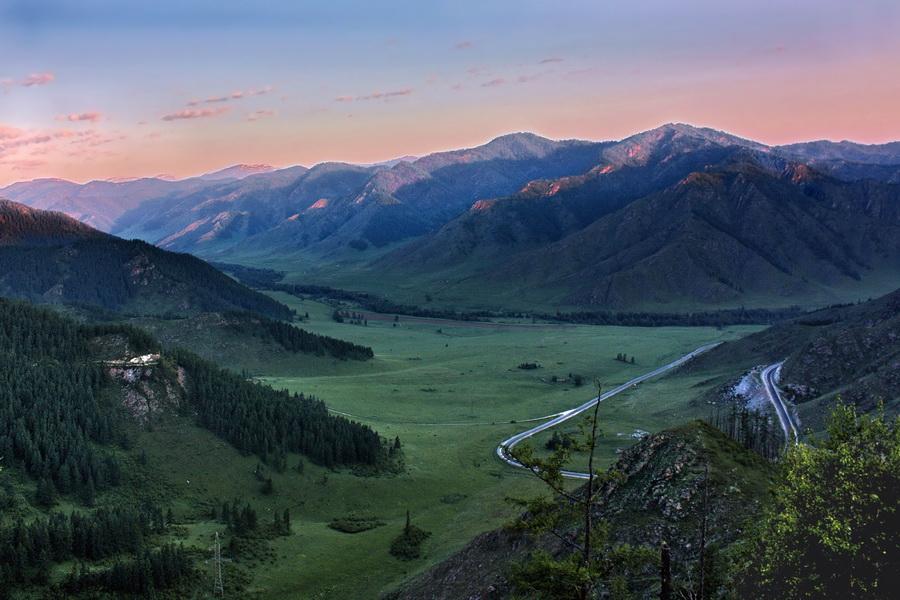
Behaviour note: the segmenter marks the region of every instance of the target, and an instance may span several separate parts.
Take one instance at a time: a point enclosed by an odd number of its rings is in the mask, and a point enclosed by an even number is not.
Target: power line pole
[[[214,558],[213,557],[215,577],[214,580],[214,596],[224,597],[224,589],[222,571],[222,566],[221,547],[218,532],[215,532],[214,545],[213,544]]]

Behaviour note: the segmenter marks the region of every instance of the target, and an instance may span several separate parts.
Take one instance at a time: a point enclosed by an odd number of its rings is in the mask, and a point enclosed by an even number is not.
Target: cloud
[[[274,86],[268,85],[261,88],[251,88],[247,90],[236,90],[226,95],[214,96],[201,100],[193,99],[186,104],[191,107],[206,103],[207,104],[228,102],[234,100],[238,100],[243,98],[264,95],[274,91]]]
[[[164,121],[186,120],[191,119],[214,117],[223,114],[229,111],[229,107],[217,107],[219,108],[193,109],[186,109],[165,115],[160,118]]]
[[[364,101],[375,100],[387,100],[393,98],[411,95],[414,90],[411,88],[405,88],[403,89],[383,92],[377,91],[370,94],[353,97],[348,95],[337,96],[334,101],[338,102]]]
[[[45,72],[47,73],[34,73],[29,75],[22,81],[21,85],[27,87],[50,84],[55,78],[53,73]]]
[[[72,129],[68,128],[50,129],[31,129],[25,130],[6,125],[0,124],[0,162],[13,170],[26,170],[44,166],[44,156],[66,156],[95,157],[112,151],[102,149],[108,145],[127,138],[120,132],[105,132],[90,128]]]
[[[559,63],[564,62],[564,59],[559,57],[549,57],[543,59],[539,61],[539,64],[544,64]]]
[[[489,81],[482,83],[480,87],[497,87],[505,84],[507,79],[501,78],[496,78]]]
[[[247,115],[247,121],[255,121],[266,118],[274,117],[277,113],[273,110],[258,110],[253,112],[252,112]]]
[[[58,115],[56,118],[57,121],[80,122],[84,121],[93,122],[97,122],[103,118],[102,114],[98,112],[85,112],[83,113],[73,113],[66,115]]]
[[[357,100],[375,100],[412,95],[413,91],[410,87],[405,89],[385,92],[375,92],[371,94],[357,97]]]
[[[28,171],[43,167],[48,163],[42,159],[22,158],[23,159],[0,160],[0,165],[8,166],[13,171]]]
[[[472,48],[475,44],[469,40],[464,40],[455,44],[454,47],[455,49],[460,50]]]
[[[19,137],[24,133],[22,130],[12,126],[0,124],[0,142],[11,139]]]

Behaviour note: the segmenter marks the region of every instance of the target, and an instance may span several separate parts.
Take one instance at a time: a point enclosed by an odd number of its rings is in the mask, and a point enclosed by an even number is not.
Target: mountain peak
[[[262,173],[267,173],[275,170],[275,167],[267,164],[242,164],[244,163],[230,166],[223,169],[201,175],[199,178],[205,180],[234,179],[242,179],[251,175]]]
[[[681,123],[667,123],[656,128],[636,134],[624,139],[603,151],[604,158],[613,164],[628,165],[645,165],[648,161],[657,160],[663,161],[674,155],[714,147],[725,148],[735,146],[765,152],[770,150],[768,146],[714,129]]]

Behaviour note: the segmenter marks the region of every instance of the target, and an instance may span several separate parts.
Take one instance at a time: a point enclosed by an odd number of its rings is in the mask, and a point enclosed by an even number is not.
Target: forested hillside
[[[14,587],[45,584],[52,566],[74,560],[90,563],[114,557],[117,563],[107,569],[80,569],[60,585],[71,594],[106,592],[140,593],[182,586],[194,573],[188,553],[178,547],[163,545],[173,518],[159,507],[150,506],[129,494],[134,505],[92,511],[95,504],[131,481],[125,467],[134,465],[127,456],[136,430],[151,428],[161,419],[188,419],[224,439],[244,454],[255,454],[266,467],[282,471],[287,467],[287,453],[305,454],[311,462],[331,468],[366,465],[372,471],[389,466],[389,449],[374,430],[328,412],[323,402],[305,395],[274,390],[224,370],[183,350],[160,353],[159,343],[143,331],[126,325],[83,325],[57,313],[20,302],[0,299],[0,454],[5,475],[31,482],[35,489],[31,512],[23,512],[22,501],[6,480],[0,498],[0,585]],[[69,514],[51,512],[45,517],[33,511],[49,510],[60,501],[82,507]],[[16,519],[6,522],[6,511],[15,511]],[[245,514],[255,522],[256,514],[247,506]]]
[[[248,310],[280,319],[288,318],[292,315],[286,307],[264,295],[249,289],[193,256],[168,252],[139,241],[126,241],[94,230],[62,214],[35,210],[4,200],[0,205],[0,294],[42,303],[86,305],[139,314],[192,313],[211,310]]]

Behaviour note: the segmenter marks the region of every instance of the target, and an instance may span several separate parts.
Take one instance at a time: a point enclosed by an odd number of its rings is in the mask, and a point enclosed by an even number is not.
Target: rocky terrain
[[[708,547],[724,551],[740,536],[744,526],[759,511],[774,474],[773,467],[757,455],[746,450],[707,424],[695,421],[678,428],[652,435],[623,452],[614,468],[625,476],[619,483],[607,484],[596,507],[596,516],[609,522],[612,543],[627,543],[657,549],[664,539],[671,547],[675,580],[685,578],[697,559],[700,520],[708,465]],[[556,554],[566,552],[564,544],[552,536],[537,537],[512,529],[501,529],[482,534],[458,553],[415,579],[389,597],[409,600],[466,599],[475,600],[512,597],[513,593],[507,575],[512,563],[524,560],[537,548]],[[654,583],[641,586],[645,597],[655,597]],[[570,535],[578,531],[578,524],[573,524]]]

